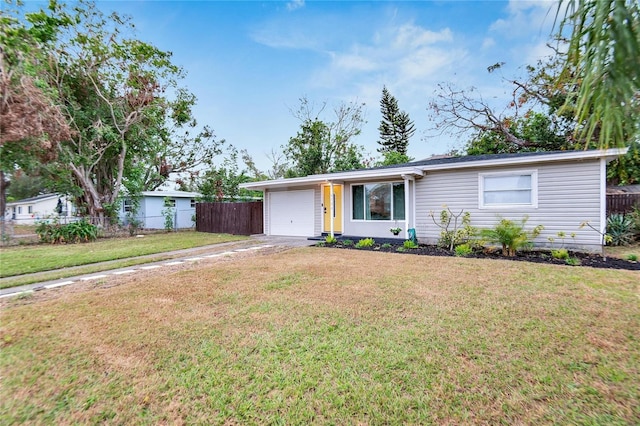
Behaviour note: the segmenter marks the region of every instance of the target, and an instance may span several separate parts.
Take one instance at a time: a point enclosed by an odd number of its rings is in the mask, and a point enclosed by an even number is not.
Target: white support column
[[[334,187],[333,182],[330,182],[330,209],[329,213],[330,221],[330,233],[331,237],[334,237],[334,228],[335,206],[335,200]]]
[[[404,228],[405,239],[409,239],[408,230],[411,225],[413,218],[410,214],[410,189],[409,187],[410,183],[414,179],[410,176],[402,175],[404,182],[404,193],[405,225],[405,230]]]

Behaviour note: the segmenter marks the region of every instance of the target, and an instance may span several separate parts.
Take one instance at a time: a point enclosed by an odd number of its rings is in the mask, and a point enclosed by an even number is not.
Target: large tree
[[[55,145],[58,161],[44,165],[43,170],[58,183],[59,189],[76,196],[78,205],[87,214],[100,219],[114,215],[121,189],[125,186],[134,191],[158,186],[171,172],[186,170],[199,162],[208,161],[220,151],[210,129],[197,132],[191,111],[196,99],[178,85],[183,70],[171,63],[171,54],[146,43],[126,36],[134,30],[129,20],[113,13],[107,17],[90,2],[82,2],[70,9],[52,2],[47,10],[24,15],[28,31],[58,34],[42,42],[40,48],[48,54],[38,75],[55,91],[55,97],[73,134]],[[52,25],[60,21],[65,22],[66,26]]]
[[[49,161],[55,158],[57,154],[56,145],[72,136],[72,131],[57,101],[54,88],[39,76],[49,56],[42,46],[55,39],[58,29],[69,25],[70,21],[65,17],[48,21],[49,32],[35,26],[25,27],[18,17],[17,11],[13,5],[7,3],[3,12],[0,16],[0,212],[3,220],[6,203],[6,190],[10,183],[5,175],[13,173],[16,168],[29,169],[41,161]]]
[[[385,85],[382,91],[382,95],[380,103],[382,118],[379,128],[380,136],[378,152],[384,154],[392,152],[399,153],[406,157],[409,140],[411,136],[415,133],[414,123],[410,120],[408,113],[399,109],[397,100],[388,90]]]
[[[305,98],[302,97],[300,107],[292,114],[301,121],[301,126],[296,136],[291,138],[287,145],[283,147],[283,151],[291,167],[286,171],[286,176],[290,177],[357,169],[363,167],[362,148],[351,141],[359,134],[364,123],[363,105],[354,103],[341,103],[333,109],[335,120],[327,123],[318,117],[326,109],[326,102],[317,108]]]

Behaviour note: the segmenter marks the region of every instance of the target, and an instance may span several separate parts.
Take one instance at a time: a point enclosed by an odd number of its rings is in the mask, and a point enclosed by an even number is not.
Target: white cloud
[[[371,81],[378,86],[378,93],[382,84],[393,85],[411,85],[425,80],[438,81],[443,76],[442,71],[453,63],[455,59],[465,55],[463,49],[452,47],[453,33],[447,28],[436,32],[408,23],[384,29],[373,35],[369,43],[357,43],[341,51],[336,50],[329,53],[330,62],[323,69],[317,70],[313,77],[315,84],[329,88]]]
[[[496,42],[494,38],[490,37],[485,37],[482,44],[482,49],[484,50],[489,49],[495,46],[496,44]]]
[[[286,6],[287,10],[292,11],[301,8],[305,6],[305,0],[295,0],[288,2]]]
[[[490,27],[490,31],[494,32],[502,36],[512,38],[525,36],[526,37],[532,34],[541,36],[547,38],[552,29],[557,8],[557,0],[538,0],[532,1],[510,0],[507,7],[508,17],[496,20]]]

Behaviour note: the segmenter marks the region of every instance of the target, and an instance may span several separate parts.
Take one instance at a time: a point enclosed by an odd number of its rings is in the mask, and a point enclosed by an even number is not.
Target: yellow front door
[[[333,233],[342,233],[342,185],[333,185],[333,204],[332,201],[331,186],[323,186],[323,216],[324,232],[331,233],[331,220],[333,220]]]

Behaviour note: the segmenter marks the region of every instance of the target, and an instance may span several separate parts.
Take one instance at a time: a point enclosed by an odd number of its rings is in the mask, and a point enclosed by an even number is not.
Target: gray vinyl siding
[[[528,214],[527,229],[538,225],[546,227],[534,243],[539,246],[549,246],[548,236],[556,239],[556,245],[561,244],[556,232],[562,231],[566,233],[565,246],[591,251],[601,251],[601,235],[588,227],[578,227],[582,222],[587,221],[597,229],[600,229],[600,198],[601,188],[599,159],[581,162],[541,164],[526,165],[519,167],[481,168],[432,172],[416,182],[416,231],[421,242],[436,243],[441,230],[432,221],[429,212],[433,211],[437,222],[443,205],[447,205],[456,214],[462,209],[471,213],[472,226],[487,228],[494,226],[499,220],[498,216],[518,221]],[[538,208],[525,207],[498,209],[479,209],[479,173],[487,173],[513,171],[534,171],[538,172]],[[570,237],[571,232],[576,234],[575,240]]]

